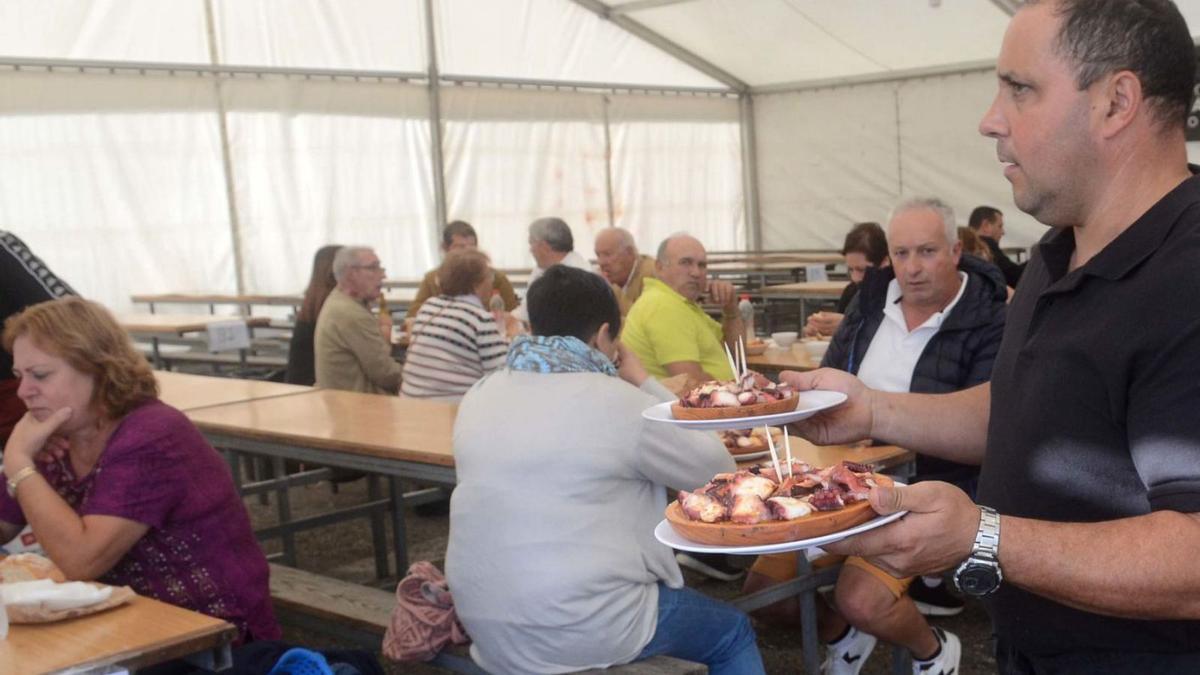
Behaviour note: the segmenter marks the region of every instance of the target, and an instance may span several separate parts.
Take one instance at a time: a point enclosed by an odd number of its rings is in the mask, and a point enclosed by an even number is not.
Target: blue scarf
[[[574,337],[566,336],[518,336],[511,343],[507,357],[507,367],[517,371],[543,373],[565,373],[594,372],[612,376],[617,376],[617,370],[611,361],[600,352]]]

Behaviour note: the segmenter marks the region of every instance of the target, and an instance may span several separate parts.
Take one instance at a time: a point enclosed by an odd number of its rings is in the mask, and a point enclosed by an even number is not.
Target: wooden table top
[[[0,641],[0,674],[19,675],[51,672],[73,667],[95,667],[110,664],[139,668],[215,648],[233,641],[237,629],[224,621],[137,595],[129,604],[88,616],[46,624],[11,625],[7,639]]]
[[[313,387],[278,383],[268,381],[206,376],[158,370],[153,371],[160,387],[160,399],[169,405],[183,411],[250,400],[300,394],[313,391]]]
[[[403,461],[453,467],[452,434],[458,404],[446,402],[324,389],[316,389],[307,393],[261,399],[204,408],[187,412],[188,417],[204,432],[233,434],[244,438],[275,442],[289,442],[304,446]]]
[[[885,469],[909,462],[915,458],[915,454],[911,451],[891,445],[872,446],[863,444],[851,445],[818,446],[797,436],[789,436],[793,458],[802,460],[814,466],[821,467],[832,465],[848,460]],[[770,461],[770,456],[740,463],[746,466]],[[782,463],[784,456],[783,447],[776,447]]]
[[[172,333],[180,335],[188,333],[204,331],[209,324],[224,321],[245,321],[249,327],[259,327],[269,325],[271,319],[264,317],[225,316],[212,314],[201,314],[195,315],[179,314],[124,313],[116,317],[119,324],[130,334],[157,334]]]
[[[764,286],[756,292],[762,295],[779,295],[799,297],[827,297],[838,298],[850,281],[844,281],[804,282]]]
[[[761,355],[747,356],[746,361],[752,369],[763,369],[773,371],[791,370],[802,371],[815,369],[818,365],[809,355],[800,342],[796,342],[790,349],[783,349],[770,347]]]

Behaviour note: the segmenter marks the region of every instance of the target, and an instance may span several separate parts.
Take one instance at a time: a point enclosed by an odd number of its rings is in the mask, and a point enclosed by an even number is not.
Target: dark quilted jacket
[[[963,296],[944,321],[940,329],[930,340],[915,367],[909,391],[917,393],[946,393],[961,390],[989,380],[1003,332],[1007,297],[1005,280],[997,266],[963,253],[958,267],[969,275],[969,282]],[[882,321],[888,286],[895,276],[891,267],[869,270],[832,341],[821,366],[837,368],[856,374],[871,342]],[[917,461],[917,480],[945,480],[962,483],[978,475],[978,468],[920,455]]]

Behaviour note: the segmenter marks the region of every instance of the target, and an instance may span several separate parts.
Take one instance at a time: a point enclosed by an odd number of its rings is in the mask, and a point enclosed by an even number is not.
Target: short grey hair
[[[889,215],[888,222],[889,229],[892,220],[901,213],[913,210],[929,210],[938,214],[942,221],[947,244],[951,246],[958,241],[957,226],[953,209],[939,198],[930,196],[918,196],[904,199],[895,206]]]
[[[669,235],[663,239],[658,248],[656,254],[657,261],[665,265],[670,262],[667,256],[667,249],[670,243],[675,240],[684,237],[693,237],[689,232],[679,231]]]
[[[597,238],[608,232],[612,232],[617,235],[619,246],[624,249],[628,249],[637,252],[637,244],[631,232],[625,228],[617,227],[609,227],[603,229],[597,233]]]
[[[334,257],[332,264],[332,272],[336,281],[341,282],[344,277],[350,268],[357,263],[359,254],[373,252],[372,247],[362,246],[345,246],[338,250]]]
[[[574,248],[572,231],[563,219],[556,217],[543,217],[532,222],[529,227],[529,234],[531,241],[545,241],[553,251],[563,253],[570,253]]]

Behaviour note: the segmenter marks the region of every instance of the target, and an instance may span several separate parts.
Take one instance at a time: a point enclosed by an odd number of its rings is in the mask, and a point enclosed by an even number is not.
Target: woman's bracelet
[[[13,476],[7,480],[7,489],[9,496],[15,499],[18,485],[24,480],[36,474],[38,470],[32,465],[24,468],[19,471]]]

